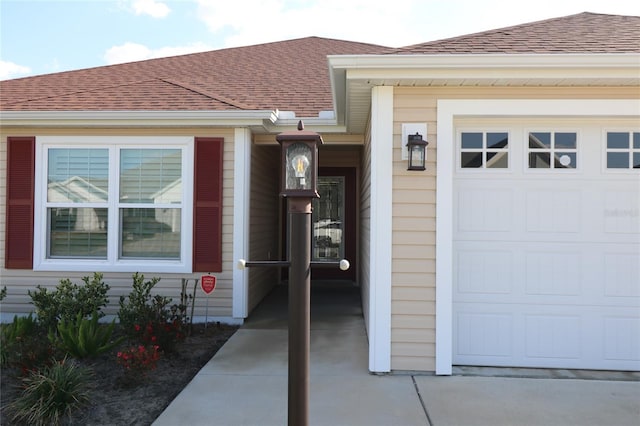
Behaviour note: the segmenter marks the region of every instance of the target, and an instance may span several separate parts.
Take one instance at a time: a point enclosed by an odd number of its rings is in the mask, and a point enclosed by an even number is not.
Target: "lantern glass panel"
[[[300,142],[291,144],[286,148],[285,169],[285,190],[312,190],[313,181],[312,179],[313,159],[311,147],[304,143]]]
[[[410,151],[410,168],[416,168],[423,169],[425,164],[425,145],[412,145]]]

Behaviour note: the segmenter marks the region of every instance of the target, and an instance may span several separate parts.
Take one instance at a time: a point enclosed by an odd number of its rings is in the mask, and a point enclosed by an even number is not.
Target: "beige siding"
[[[143,136],[162,135],[214,137],[221,137],[225,139],[223,165],[223,272],[215,274],[217,278],[216,290],[209,296],[208,307],[208,317],[232,317],[232,281],[233,261],[232,256],[233,234],[233,183],[234,129],[211,129],[191,128],[155,130],[151,129],[80,129],[46,128],[30,129],[3,127],[0,131],[0,196],[0,205],[2,209],[0,231],[0,286],[7,286],[8,294],[1,307],[2,316],[29,312],[33,309],[26,291],[40,285],[47,287],[55,287],[61,278],[68,278],[79,283],[82,276],[91,276],[94,271],[78,272],[37,272],[26,270],[4,269],[5,232],[6,178],[6,152],[8,136],[78,135],[97,136]],[[131,273],[107,273],[103,280],[112,287],[109,294],[110,302],[108,313],[116,313],[119,296],[128,294],[132,284]],[[199,278],[202,274],[148,274],[144,277],[160,276],[161,280],[156,287],[158,293],[171,297],[176,301],[179,300],[182,278]],[[207,301],[203,292],[197,288],[196,295],[194,317],[204,317]],[[188,292],[193,294],[193,279],[188,285]]]
[[[436,165],[437,137],[436,131],[437,103],[438,99],[581,99],[616,98],[637,99],[640,93],[638,87],[600,87],[592,88],[570,87],[563,88],[551,87],[489,87],[453,88],[441,87],[427,88],[397,87],[394,92],[393,252],[392,295],[392,350],[391,369],[396,370],[422,370],[433,371],[435,367],[435,242]],[[402,123],[428,123],[428,133],[425,138],[429,140],[427,170],[423,172],[410,172],[406,170],[406,161],[401,159],[401,141]]]
[[[275,260],[281,258],[279,253],[280,229],[279,207],[280,203],[279,190],[279,177],[280,151],[279,146],[265,145],[254,145],[252,149],[251,162],[251,184],[249,250],[249,260]],[[263,299],[278,281],[278,268],[249,268],[249,313]]]
[[[370,241],[371,229],[370,224],[371,170],[371,136],[369,130],[365,135],[365,144],[363,148],[361,165],[360,186],[359,221],[360,221],[359,234],[359,283],[361,287],[361,293],[365,325],[368,333],[370,320],[369,314],[370,280]],[[368,124],[367,129],[371,129]]]

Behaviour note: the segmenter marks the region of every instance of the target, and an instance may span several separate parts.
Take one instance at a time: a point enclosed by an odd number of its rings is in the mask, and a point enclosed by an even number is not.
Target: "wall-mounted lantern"
[[[407,147],[408,149],[408,166],[407,170],[426,170],[425,161],[426,163],[426,149],[428,142],[423,139],[422,135],[416,132],[417,133],[408,135]]]
[[[293,131],[283,132],[277,135],[276,139],[281,145],[282,188],[281,195],[285,197],[304,197],[319,198],[317,190],[318,156],[318,146],[324,142],[318,133],[310,131],[305,131],[301,120],[298,124],[298,131]]]

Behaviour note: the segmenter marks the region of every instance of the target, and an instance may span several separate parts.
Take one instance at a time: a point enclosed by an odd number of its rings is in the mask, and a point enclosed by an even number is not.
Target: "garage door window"
[[[577,166],[577,133],[573,132],[529,132],[529,142],[528,167],[531,169],[575,169]]]
[[[460,168],[478,168],[505,169],[509,167],[509,138],[507,132],[462,132],[460,135]]]
[[[640,169],[640,132],[607,132],[607,149],[606,156],[608,169],[629,169],[631,168]]]

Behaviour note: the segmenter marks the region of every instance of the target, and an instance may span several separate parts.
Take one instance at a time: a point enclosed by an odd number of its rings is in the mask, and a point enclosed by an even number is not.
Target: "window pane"
[[[487,152],[487,156],[486,167],[489,168],[508,168],[508,156],[507,152]]]
[[[508,133],[504,132],[505,133],[487,133],[487,148],[506,148],[508,145]]]
[[[576,142],[577,140],[577,133],[555,133],[555,143],[554,147],[557,149],[575,149],[577,146]]]
[[[633,168],[637,168],[636,169],[640,168],[640,153],[636,153],[633,153]]]
[[[483,152],[461,152],[461,168],[477,168],[482,167],[482,160]]]
[[[76,149],[57,148],[48,150],[48,179],[47,202],[72,202],[76,203],[99,202],[106,202],[108,198],[108,149]]]
[[[611,169],[620,168],[629,168],[629,153],[625,152],[607,152],[607,168],[613,168]]]
[[[121,257],[126,258],[153,258],[180,259],[180,235],[181,209],[126,208],[120,210],[121,228]]]
[[[537,153],[529,153],[529,168],[550,168],[550,153],[546,152],[541,152]]]
[[[49,224],[49,257],[79,257],[106,258],[107,252],[107,208],[102,208],[48,208]]]
[[[123,149],[120,153],[120,201],[124,203],[147,203],[151,204],[166,203],[180,203],[182,199],[181,170],[182,161],[180,149]]]
[[[636,132],[634,132],[633,135],[633,148],[636,149],[640,149],[640,133]]]
[[[556,152],[554,156],[554,168],[576,169],[576,152]]]
[[[607,135],[607,149],[629,149],[629,134],[625,132],[608,132]]]
[[[483,133],[462,133],[461,138],[461,149],[483,149]]]
[[[551,147],[551,133],[536,132],[532,132],[534,133],[529,133],[529,148],[536,149],[543,149]]]

